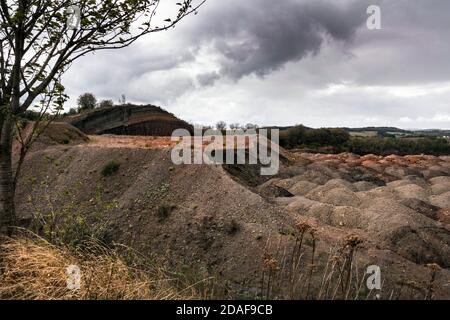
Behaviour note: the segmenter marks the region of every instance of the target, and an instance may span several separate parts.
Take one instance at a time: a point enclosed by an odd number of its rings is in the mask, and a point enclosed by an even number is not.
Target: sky
[[[196,15],[189,16],[172,30],[147,35],[127,49],[100,52],[86,56],[74,63],[62,80],[71,98],[66,107],[76,106],[76,97],[85,92],[92,92],[100,99],[110,99],[117,102],[121,94],[125,94],[128,102],[158,105],[179,117],[195,124],[212,125],[221,120],[232,123],[284,126],[302,124],[312,127],[339,127],[394,126],[407,129],[420,128],[428,129],[433,128],[450,129],[450,0],[208,0]],[[381,8],[381,29],[369,29],[366,22],[372,16],[366,12],[371,4]],[[164,4],[158,13],[162,19],[172,16],[175,0],[161,0]]]

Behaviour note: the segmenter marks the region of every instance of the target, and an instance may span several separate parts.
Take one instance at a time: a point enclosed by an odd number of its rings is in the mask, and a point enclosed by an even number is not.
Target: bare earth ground
[[[107,135],[97,136],[91,135],[93,136],[89,136],[90,142],[88,147],[111,148],[122,148],[155,149],[160,149],[172,147],[176,144],[176,142],[172,142],[169,138],[165,137],[139,136],[121,136]]]
[[[320,298],[333,298],[333,291],[344,290],[337,285],[327,296],[323,294],[327,271],[339,249],[345,247],[344,238],[355,234],[362,242],[351,265],[353,281],[360,286],[366,265],[381,266],[383,286],[380,298],[412,298],[423,299],[430,295],[439,299],[450,297],[450,157],[418,156],[361,157],[351,154],[331,155],[292,153],[282,167],[279,175],[262,181],[253,175],[253,169],[245,166],[228,168],[222,166],[194,165],[173,166],[170,157],[171,138],[158,137],[90,136],[87,143],[83,139],[71,138],[69,144],[43,143],[28,155],[19,183],[16,206],[22,216],[68,213],[85,215],[93,221],[101,221],[106,238],[134,247],[147,256],[163,257],[168,266],[202,279],[212,276],[218,280],[217,296],[238,297],[305,298],[305,291],[318,292]],[[315,230],[313,236],[305,234],[299,265],[291,265],[294,247],[299,244],[296,226],[300,222]],[[103,177],[100,171],[110,159],[120,163],[119,171],[111,176]],[[311,281],[311,291],[305,288]]]

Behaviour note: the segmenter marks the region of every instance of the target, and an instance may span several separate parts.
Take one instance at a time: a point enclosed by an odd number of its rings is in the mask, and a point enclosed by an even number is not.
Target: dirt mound
[[[440,208],[436,206],[434,206],[426,202],[416,198],[406,198],[401,201],[401,203],[409,208],[422,214],[431,219],[435,220],[439,220],[438,215]]]
[[[234,179],[220,166],[196,165],[174,166],[170,158],[170,149],[150,149],[106,147],[102,148],[88,144],[64,148],[52,148],[31,153],[23,170],[17,193],[17,210],[25,217],[33,214],[41,220],[51,219],[48,212],[63,216],[67,213],[74,217],[79,217],[88,224],[100,225],[92,232],[107,242],[113,240],[133,247],[146,254],[164,253],[165,263],[174,268],[187,264],[199,270],[207,270],[212,276],[220,272],[226,279],[232,279],[237,291],[243,281],[259,283],[255,258],[262,256],[265,242],[286,224],[293,225],[294,221],[284,215],[275,207]],[[112,159],[121,166],[116,173],[106,177],[102,175],[102,168]],[[75,230],[85,230],[83,224]],[[199,278],[208,278],[206,273]]]
[[[444,224],[448,231],[449,229],[450,231],[450,208],[446,208],[438,211],[437,217],[439,221],[440,221]]]
[[[444,182],[442,183],[436,183],[431,186],[431,193],[434,195],[439,195],[444,193],[450,190],[450,182]]]
[[[364,218],[364,216],[360,209],[354,207],[348,206],[335,206],[332,211],[332,215],[330,218],[330,224],[333,226],[364,229],[367,228],[367,222]]]
[[[67,117],[66,121],[78,128],[87,134],[104,134],[154,136],[171,136],[174,130],[179,129],[185,129],[193,133],[193,126],[177,118],[172,114],[158,107],[151,105],[134,105],[129,104],[125,105],[101,108],[75,116]]]
[[[356,207],[360,205],[360,200],[356,194],[352,191],[347,188],[338,187],[329,189],[325,186],[319,187],[309,192],[306,196],[307,197],[314,200],[334,205],[339,206],[354,206]]]
[[[434,196],[430,197],[430,203],[434,205],[443,208],[449,208],[450,206],[450,191],[447,191],[447,192]]]
[[[146,254],[159,254],[170,269],[182,265],[195,269],[201,279],[213,276],[228,286],[217,291],[221,297],[228,296],[250,298],[261,297],[261,275],[273,270],[276,275],[277,291],[270,296],[290,298],[292,281],[289,271],[295,258],[289,256],[299,242],[300,228],[309,229],[303,242],[301,270],[308,270],[312,256],[318,268],[313,273],[313,290],[319,291],[323,268],[327,264],[330,248],[341,248],[349,235],[354,234],[364,242],[358,253],[359,265],[381,264],[386,279],[383,292],[396,291],[403,270],[408,270],[408,277],[426,289],[429,278],[427,263],[439,263],[443,268],[439,274],[441,284],[450,281],[449,259],[448,205],[449,191],[444,193],[448,175],[428,179],[408,167],[420,164],[424,169],[438,165],[444,169],[446,159],[425,156],[386,158],[376,156],[291,154],[289,162],[282,163],[279,175],[274,177],[259,177],[259,166],[173,165],[170,156],[170,138],[148,140],[144,137],[92,137],[91,142],[72,146],[59,146],[31,152],[20,178],[16,206],[24,217],[32,214],[44,221],[52,221],[50,214],[74,217],[76,229],[103,239],[126,244]],[[374,161],[385,168],[381,172],[359,165],[364,161]],[[117,172],[104,176],[103,169],[111,160],[117,164]],[[450,297],[450,288],[442,286],[436,289],[436,297]],[[402,169],[407,176],[396,178],[389,166]],[[59,231],[46,226],[41,232],[53,232],[56,237]],[[303,278],[294,281],[298,286],[305,282]],[[417,298],[423,298],[423,293],[417,293]]]
[[[369,182],[365,181],[358,181],[360,182],[356,182],[353,184],[356,190],[359,191],[368,191],[377,187],[377,186]]]
[[[296,195],[304,195],[311,191],[312,190],[318,187],[318,184],[307,181],[298,181],[291,187],[289,189],[290,192]]]
[[[407,259],[419,264],[424,264],[435,263],[445,268],[450,268],[450,231],[438,228],[434,229],[417,228],[406,226],[397,229],[388,235],[387,239],[388,245],[396,252]]]
[[[85,134],[75,127],[65,122],[53,122],[44,127],[44,123],[40,126],[43,128],[36,128],[35,122],[29,122],[24,129],[22,135],[23,141],[26,141],[32,137],[38,136],[35,141],[32,146],[32,150],[42,150],[49,146],[66,145],[71,146],[88,142],[89,138]],[[20,149],[20,144],[18,139],[15,139],[13,143],[13,153],[16,154]]]
[[[296,197],[284,205],[290,211],[316,219],[319,223],[338,228],[360,229],[371,234],[378,243],[383,243],[387,248],[416,263],[424,264],[432,262],[448,265],[446,244],[449,240],[445,228],[448,224],[448,217],[445,210],[450,206],[450,198],[449,177],[446,171],[446,159],[430,156],[391,156],[385,157],[370,155],[359,157],[351,154],[333,155],[319,155],[301,154],[300,156],[314,162],[305,167],[306,171],[296,177],[290,178],[296,180],[296,188],[288,189],[294,193],[305,197]],[[413,228],[418,236],[412,236],[404,232],[405,228]],[[399,240],[401,244],[392,246],[390,240]],[[426,238],[431,240],[424,245]],[[438,243],[445,244],[441,248]]]
[[[428,191],[423,188],[417,185],[413,184],[406,184],[408,185],[401,186],[394,189],[398,197],[402,199],[414,198],[417,199],[427,202],[428,200]]]

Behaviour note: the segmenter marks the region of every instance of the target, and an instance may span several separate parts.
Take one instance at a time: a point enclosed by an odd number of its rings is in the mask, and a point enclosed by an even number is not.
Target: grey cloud
[[[197,75],[197,80],[201,86],[206,86],[213,85],[216,80],[220,78],[220,75],[216,72],[210,72],[208,73],[204,73]]]
[[[322,0],[308,1],[289,0],[277,1],[266,0],[244,1],[238,0],[215,6],[201,22],[195,26],[195,31],[191,33],[204,43],[210,41],[222,56],[222,74],[235,79],[251,74],[263,76],[281,68],[288,62],[300,60],[309,54],[314,55],[318,53],[326,37],[341,41],[350,41],[358,28],[366,21],[367,1],[326,1]]]
[[[189,17],[173,30],[147,37],[125,50],[100,53],[93,58],[84,58],[68,72],[66,85],[73,97],[85,91],[92,91],[101,97],[117,99],[122,92],[132,101],[147,103],[160,103],[183,118],[211,123],[224,119],[228,122],[257,122],[261,124],[291,124],[297,122],[315,126],[364,124],[377,125],[423,126],[432,126],[434,121],[441,127],[448,127],[449,101],[450,64],[448,60],[450,53],[450,0],[208,0],[197,16]],[[382,11],[382,30],[371,31],[365,28],[368,4],[380,4]],[[428,93],[421,97],[388,94],[399,87],[401,91],[435,85],[446,93]],[[336,85],[352,88],[327,94],[327,88]]]
[[[449,81],[450,67],[448,60],[450,53],[450,21],[449,17],[450,7],[450,1],[444,0],[394,0],[394,1],[381,1],[382,23],[382,29],[374,31],[363,28],[359,29],[350,49],[353,56],[349,60],[333,59],[328,63],[324,63],[320,66],[315,66],[315,71],[321,73],[324,69],[340,75],[340,79],[350,80],[355,83],[362,85],[379,85],[383,86],[402,85],[412,85],[445,82]]]
[[[157,47],[153,44],[147,46],[145,42],[140,42],[131,47],[120,50],[106,51],[78,60],[76,64],[64,77],[66,86],[70,89],[72,98],[70,103],[75,104],[76,96],[86,91],[94,92],[98,96],[115,100],[124,94],[142,102],[155,101],[166,103],[194,88],[194,84],[191,78],[183,74],[176,75],[178,66],[195,59],[189,50],[175,50],[162,46]]]
[[[201,86],[211,86],[222,77],[228,77],[237,80],[247,75],[253,74],[264,76],[283,67],[288,62],[300,60],[309,55],[317,55],[327,37],[335,40],[347,42],[351,40],[356,30],[365,20],[366,0],[284,0],[280,1],[264,0],[237,0],[217,1],[209,0],[198,16],[186,18],[187,22],[170,32],[169,41],[157,34],[131,47],[120,51],[104,52],[95,56],[83,65],[79,64],[77,73],[83,73],[83,84],[72,75],[68,76],[76,85],[83,86],[86,82],[95,88],[100,96],[109,96],[125,90],[121,89],[124,85],[143,78],[146,74],[162,71],[172,72],[184,63],[195,63],[200,50],[206,46],[212,45],[218,57],[220,71],[207,71],[193,76]],[[187,83],[189,75],[183,74],[184,79],[179,79],[178,83]],[[192,89],[189,85],[180,88]],[[175,90],[178,96],[182,91]],[[172,95],[169,100],[177,97]],[[175,91],[163,90],[170,93]]]

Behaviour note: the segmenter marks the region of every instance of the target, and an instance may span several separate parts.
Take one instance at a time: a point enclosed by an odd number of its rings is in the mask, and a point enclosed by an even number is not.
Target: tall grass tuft
[[[181,290],[174,285],[162,268],[154,267],[150,270],[143,270],[127,265],[116,252],[94,242],[87,246],[83,246],[84,249],[72,250],[65,247],[53,245],[43,239],[33,235],[14,238],[0,238],[0,299],[31,300],[91,300],[128,299],[151,300],[182,299],[196,299],[196,294],[191,286]],[[69,289],[67,285],[68,276],[66,268],[70,265],[77,265],[81,271],[80,289]]]

